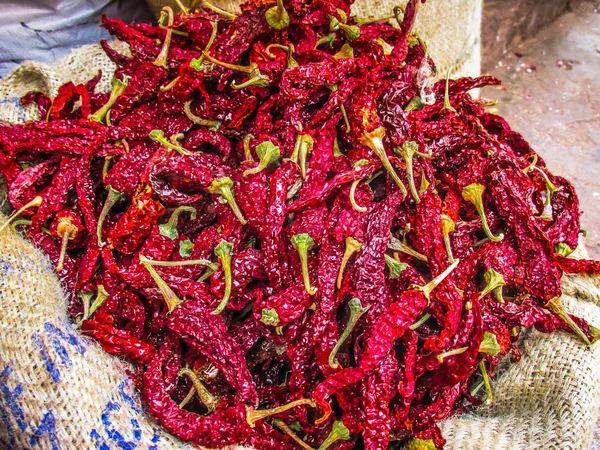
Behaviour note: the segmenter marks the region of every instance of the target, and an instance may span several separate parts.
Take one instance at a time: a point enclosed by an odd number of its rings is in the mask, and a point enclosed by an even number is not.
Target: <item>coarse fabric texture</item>
[[[171,436],[159,427],[144,409],[125,363],[103,352],[98,345],[81,336],[69,321],[66,313],[64,296],[47,258],[30,243],[9,229],[0,233],[0,449],[79,449],[180,450],[194,448]],[[489,407],[478,407],[472,413],[449,419],[441,424],[449,450],[588,450],[590,446],[600,404],[600,344],[589,350],[573,335],[561,332],[548,335],[532,332],[522,341],[523,357],[520,363],[511,366],[493,382],[494,404]],[[37,116],[34,108],[20,107],[19,96],[33,88],[54,96],[61,83],[70,80],[83,83],[103,70],[103,77],[99,89],[110,90],[109,80],[114,67],[96,44],[82,49],[53,66],[29,63],[22,65],[0,82],[0,120],[17,123]],[[596,325],[600,325],[600,282],[587,276],[565,276],[563,301],[567,309]],[[0,223],[7,219],[0,214]]]
[[[481,59],[480,52],[480,31],[483,0],[427,0],[425,4],[420,4],[414,30],[427,44],[429,54],[436,64],[437,72],[440,77],[445,77],[449,69],[452,77],[465,76],[478,76],[480,72]],[[406,4],[408,0],[391,1],[387,0],[356,0],[352,8],[353,13],[361,17],[384,17],[392,15],[394,6]],[[148,5],[157,18],[163,6],[171,6],[176,13],[180,10],[175,0],[147,0]],[[229,11],[239,10],[240,0],[213,0],[212,4]],[[182,4],[186,6],[190,4],[190,0],[181,0]]]

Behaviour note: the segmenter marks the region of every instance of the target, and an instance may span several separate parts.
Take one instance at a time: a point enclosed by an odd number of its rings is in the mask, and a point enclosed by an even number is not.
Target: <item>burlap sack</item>
[[[420,6],[414,30],[427,44],[429,53],[435,62],[438,70],[438,74],[445,76],[449,68],[453,76],[476,76],[480,74],[481,59],[480,54],[480,29],[482,10],[482,0],[428,0],[425,4]],[[408,0],[391,1],[387,0],[355,0],[352,11],[360,17],[384,17],[392,14],[393,7],[397,5],[405,5]],[[178,6],[174,0],[146,0],[154,15],[158,17],[163,6],[169,6],[178,11]],[[234,11],[238,10],[242,0],[215,0],[210,3],[227,10]],[[191,0],[182,0],[182,4],[189,5]]]
[[[48,259],[28,242],[9,230],[0,233],[0,448],[17,449],[130,449],[193,449],[160,429],[144,409],[123,362],[103,352],[97,345],[82,337],[69,322],[65,310],[64,297]],[[448,450],[479,450],[589,450],[600,403],[600,344],[589,350],[575,337],[563,332],[547,335],[531,332],[523,342],[523,357],[521,362],[508,368],[493,384],[495,399],[493,406],[478,408],[471,414],[449,419],[441,425],[448,440]],[[105,71],[101,88],[108,90],[112,66],[97,45],[79,49],[67,59],[52,66],[28,63],[21,66],[0,82],[0,120],[18,122],[35,117],[34,111],[20,106],[18,96],[34,87],[52,95],[65,80],[85,81],[95,75],[100,68]],[[569,276],[564,279],[564,303],[568,310],[600,326],[600,283],[586,276]],[[6,219],[0,214],[0,224]]]

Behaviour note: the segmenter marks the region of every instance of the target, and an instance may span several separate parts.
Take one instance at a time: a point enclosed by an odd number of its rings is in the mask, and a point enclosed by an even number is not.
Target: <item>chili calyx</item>
[[[250,408],[246,405],[246,420],[250,427],[253,428],[255,427],[257,421],[265,419],[267,417],[281,413],[298,406],[307,405],[315,409],[315,404],[313,400],[305,398],[293,401],[289,403],[278,407],[262,410],[255,410]]]
[[[482,184],[474,183],[463,188],[462,192],[462,196],[465,201],[472,203],[475,207],[481,220],[484,231],[488,239],[489,239],[493,242],[500,242],[503,238],[505,234],[501,233],[497,236],[494,235],[489,228],[483,204],[483,194],[486,189]]]
[[[503,275],[499,273],[493,269],[488,269],[484,274],[484,278],[486,282],[486,286],[480,294],[479,299],[481,299],[489,293],[493,291],[499,303],[504,303],[503,293],[502,292],[502,287],[506,285]]]
[[[178,222],[180,215],[184,212],[190,213],[191,220],[195,220],[197,212],[196,208],[188,206],[178,206],[173,212],[168,222],[163,224],[159,224],[159,233],[164,236],[169,238],[172,240],[177,239],[179,235],[177,229]]]
[[[105,243],[102,239],[102,231],[103,225],[110,211],[115,204],[125,197],[121,192],[114,189],[109,185],[105,187],[108,191],[108,195],[104,204],[100,215],[98,221],[96,233],[99,247],[103,247]]]
[[[336,31],[340,29],[344,32],[345,37],[350,41],[356,40],[360,35],[360,28],[356,25],[348,25],[342,22],[334,16],[330,16],[329,19],[330,20],[329,25],[331,31]]]
[[[8,219],[0,228],[0,233],[18,217],[24,212],[30,209],[35,207],[39,207],[42,203],[43,197],[39,196],[35,196],[33,200],[29,202],[19,209],[11,214]]]
[[[247,221],[244,217],[235,200],[233,192],[233,181],[228,177],[222,177],[224,178],[214,179],[207,190],[212,194],[221,196],[228,204],[232,210],[235,215],[242,225],[246,225]]]
[[[493,333],[485,331],[483,337],[483,338],[480,344],[479,351],[480,353],[484,353],[491,356],[497,356],[500,352],[501,349],[498,343],[496,335]]]
[[[292,236],[291,241],[292,246],[297,250],[301,264],[303,280],[304,286],[309,295],[313,295],[317,292],[316,288],[311,286],[310,281],[308,267],[308,252],[314,247],[315,243],[311,236],[307,233],[303,233]]]
[[[370,309],[370,304],[363,308],[360,299],[356,298],[352,298],[348,303],[350,312],[350,316],[346,327],[330,353],[328,360],[329,366],[334,369],[340,368],[340,365],[336,358],[337,353],[343,344],[350,335],[362,315]]]
[[[281,155],[279,147],[275,145],[270,141],[264,141],[256,146],[255,150],[260,162],[257,166],[251,169],[244,171],[243,175],[244,177],[252,174],[256,174],[260,172],[265,169],[268,165],[278,160]]]
[[[280,319],[278,314],[274,309],[264,308],[263,308],[261,312],[261,317],[260,321],[266,325],[274,326],[278,326],[279,322],[280,324]]]
[[[277,0],[276,6],[269,8],[265,13],[265,17],[269,25],[276,30],[280,30],[285,28],[289,26],[290,20],[289,15],[285,9],[282,0]]]
[[[390,273],[390,279],[395,279],[400,277],[401,273],[409,267],[409,265],[405,263],[399,261],[389,255],[385,254],[385,261]]]
[[[61,238],[61,246],[58,263],[57,262],[56,271],[59,272],[63,269],[65,256],[66,256],[67,246],[69,241],[75,239],[78,232],[77,226],[72,223],[72,218],[67,216],[60,218],[57,228],[57,233]]]
[[[231,295],[232,283],[232,279],[231,264],[233,252],[233,244],[223,240],[214,249],[215,254],[219,259],[224,272],[225,282],[225,292],[223,298],[217,307],[212,313],[213,314],[217,315],[223,312],[229,301]]]
[[[417,439],[413,439],[409,445],[408,450],[437,450],[437,448],[434,443],[431,439],[424,440],[416,438]]]
[[[333,424],[330,433],[317,450],[325,450],[329,448],[332,444],[340,440],[345,440],[345,441],[350,439],[350,433],[348,429],[342,421],[335,420]]]

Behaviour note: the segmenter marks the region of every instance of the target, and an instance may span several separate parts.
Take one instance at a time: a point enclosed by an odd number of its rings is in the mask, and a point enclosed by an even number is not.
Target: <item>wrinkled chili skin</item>
[[[274,422],[275,417],[290,426],[308,445],[319,449],[337,421],[347,427],[350,439],[334,443],[332,448],[386,449],[392,441],[432,440],[438,450],[446,444],[438,422],[484,402],[483,392],[468,392],[481,379],[479,362],[484,361],[491,379],[506,356],[516,363],[520,330],[531,326],[541,332],[570,331],[574,323],[589,341],[596,339],[597,328],[575,316],[554,313],[563,273],[600,273],[598,262],[565,257],[579,244],[579,202],[571,183],[551,172],[522,136],[467,93],[471,89],[500,83],[492,76],[443,80],[413,29],[421,1],[409,0],[395,27],[383,20],[365,25],[353,15],[347,0],[283,0],[289,23],[279,28],[272,14],[275,3],[248,2],[232,17],[205,7],[187,14],[164,15],[162,27],[103,18],[105,29],[129,46],[127,57],[101,41],[102,48],[117,66],[110,92],[99,92],[101,72],[84,84],[65,83],[53,99],[39,92],[29,93],[20,102],[38,110],[39,119],[15,126],[0,125],[0,171],[8,182],[10,202],[15,209],[30,205],[12,224],[49,256],[66,291],[69,315],[107,351],[136,364],[135,378],[147,406],[157,422],[179,438],[209,448],[240,444],[266,450],[299,448]],[[218,403],[210,413],[197,394],[181,407],[193,384],[180,370],[190,368]],[[248,425],[253,409],[270,409],[299,399],[314,399],[317,408],[304,404]],[[486,333],[493,333],[500,348],[496,357],[478,351]],[[500,288],[481,295],[489,277],[503,277]],[[455,260],[456,264],[443,280],[435,279]],[[102,303],[90,313],[91,303]]]

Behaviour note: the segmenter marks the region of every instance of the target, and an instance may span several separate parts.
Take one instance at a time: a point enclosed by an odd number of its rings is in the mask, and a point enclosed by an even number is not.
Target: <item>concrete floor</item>
[[[532,146],[545,160],[551,171],[568,179],[574,184],[580,199],[583,214],[581,220],[582,228],[587,231],[586,244],[591,257],[600,259],[600,10],[591,1],[574,1],[571,10],[538,32],[536,36],[523,42],[504,56],[494,67],[483,67],[484,72],[491,73],[503,80],[502,88],[486,88],[480,93],[484,97],[498,100],[498,113],[506,118],[516,131],[522,133]]]

